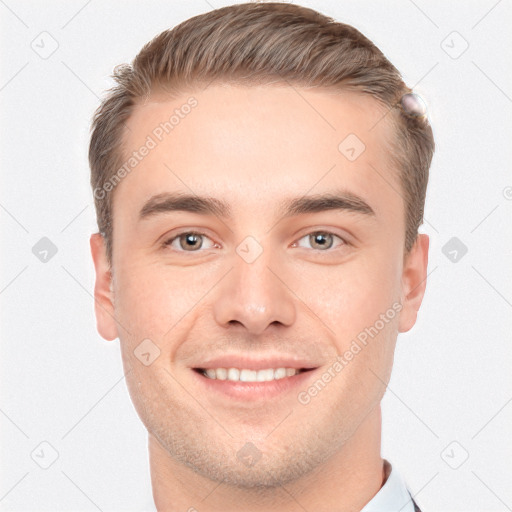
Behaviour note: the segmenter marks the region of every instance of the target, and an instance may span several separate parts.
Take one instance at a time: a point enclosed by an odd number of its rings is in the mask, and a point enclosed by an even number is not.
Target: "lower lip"
[[[196,371],[192,370],[194,374],[201,384],[210,391],[223,394],[233,399],[238,399],[246,401],[266,399],[273,398],[284,393],[290,392],[294,390],[298,392],[305,389],[307,380],[315,373],[316,369],[307,371],[291,376],[280,379],[262,382],[247,382],[211,379]]]

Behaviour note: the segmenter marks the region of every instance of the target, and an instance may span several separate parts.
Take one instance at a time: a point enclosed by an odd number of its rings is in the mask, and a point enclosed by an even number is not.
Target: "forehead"
[[[170,100],[160,94],[137,106],[129,120],[124,142],[126,160],[145,146],[149,149],[117,187],[114,196],[114,209],[129,204],[133,212],[153,195],[163,192],[179,192],[218,197],[233,203],[235,207],[269,209],[283,198],[344,188],[366,199],[378,213],[385,210],[395,215],[399,215],[400,197],[395,197],[398,183],[396,170],[391,169],[389,155],[392,130],[385,116],[387,110],[370,96],[356,93],[306,89],[289,86],[255,86],[247,87],[220,84],[183,94]]]

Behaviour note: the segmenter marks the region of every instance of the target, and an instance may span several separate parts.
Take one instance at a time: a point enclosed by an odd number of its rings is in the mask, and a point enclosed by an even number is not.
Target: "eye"
[[[333,247],[335,238],[341,241],[340,247],[348,244],[344,239],[339,236],[329,232],[325,231],[315,231],[303,237],[297,242],[293,245],[295,246],[299,245],[301,247],[305,247],[299,244],[301,240],[305,240],[311,244],[311,248],[325,252]]]
[[[178,252],[199,252],[200,249],[210,249],[219,246],[209,238],[205,233],[194,231],[184,231],[163,242],[163,247],[169,247]],[[304,239],[309,243],[311,248],[322,252],[326,252],[333,247],[337,238],[340,242],[339,246],[348,245],[348,242],[336,234],[326,231],[315,231],[303,237],[293,244],[294,247],[305,247],[299,243]],[[207,239],[210,243],[205,245],[203,240]]]
[[[167,240],[163,244],[164,247],[171,247],[178,252],[198,252],[199,249],[210,249],[217,245],[203,233],[194,231],[185,231]],[[204,245],[202,236],[211,242],[210,246],[206,245],[206,248]]]

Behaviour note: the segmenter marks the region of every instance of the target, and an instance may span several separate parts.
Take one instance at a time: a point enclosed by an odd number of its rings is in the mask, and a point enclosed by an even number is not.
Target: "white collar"
[[[360,512],[415,512],[415,508],[410,494],[403,478],[396,468],[393,468],[391,464],[384,458],[385,483],[373,498],[364,507]]]

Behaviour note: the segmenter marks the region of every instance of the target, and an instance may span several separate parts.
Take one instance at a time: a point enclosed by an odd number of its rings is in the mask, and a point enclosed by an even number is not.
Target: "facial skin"
[[[345,92],[338,95],[290,87],[214,85],[170,100],[160,95],[137,107],[128,123],[127,154],[139,148],[154,129],[192,96],[199,104],[116,186],[113,207],[114,221],[112,294],[103,238],[92,234],[91,247],[97,275],[95,294],[98,332],[108,341],[119,337],[127,385],[136,410],[148,430],[153,493],[158,510],[235,511],[359,511],[378,492],[384,480],[380,453],[381,421],[380,403],[390,376],[397,334],[412,328],[425,291],[429,237],[422,235],[404,260],[405,219],[397,169],[387,168],[391,128],[385,118],[372,129],[385,111],[371,96]],[[317,369],[303,374],[300,385],[266,398],[240,399],[215,390],[192,368],[205,367],[205,361],[228,354],[247,360],[288,356]],[[167,192],[213,197],[228,203],[231,218],[172,210],[139,219],[139,211],[152,196]],[[283,200],[336,192],[342,189],[360,197],[373,209],[375,216],[346,210],[329,210],[284,217],[276,211]],[[403,307],[306,406],[298,401],[298,392],[309,389],[342,356],[355,338],[397,303]],[[337,147],[352,132],[367,146],[357,160],[349,161]],[[146,367],[133,352],[147,338],[161,350],[159,356]],[[244,261],[236,249],[250,235],[263,250],[253,262]],[[262,456],[251,466],[236,456],[243,447]],[[200,231],[207,235],[187,244],[187,236],[175,238],[171,247],[162,244],[180,234]],[[323,245],[312,235],[316,232],[328,232]]]

